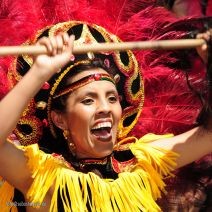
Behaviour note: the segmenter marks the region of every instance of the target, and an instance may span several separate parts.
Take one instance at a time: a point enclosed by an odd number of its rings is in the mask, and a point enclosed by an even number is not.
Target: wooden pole
[[[180,49],[195,48],[202,45],[206,43],[204,39],[183,39],[179,40],[174,40],[144,41],[131,42],[109,43],[103,43],[87,44],[83,44],[80,46],[75,46],[73,49],[73,53],[76,54],[81,54],[89,52],[103,52],[114,51],[135,50],[143,50],[150,49],[161,50]],[[13,55],[19,55],[26,54],[30,55],[47,54],[47,49],[43,46],[36,46],[31,45],[27,46],[4,46],[0,47],[0,56]]]

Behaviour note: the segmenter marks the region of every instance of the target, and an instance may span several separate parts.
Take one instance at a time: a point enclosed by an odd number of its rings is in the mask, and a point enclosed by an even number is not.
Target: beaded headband
[[[65,89],[61,91],[57,94],[53,96],[53,99],[55,99],[61,96],[65,95],[74,91],[75,90],[88,84],[95,81],[100,81],[105,80],[111,82],[115,85],[115,81],[111,78],[109,74],[99,73],[95,73],[97,74],[92,74],[82,78],[79,80],[71,84]]]
[[[120,139],[126,137],[135,125],[140,115],[144,100],[144,91],[142,77],[136,58],[132,52],[133,51],[116,51],[112,52],[89,53],[80,55],[75,55],[75,61],[70,61],[60,72],[55,74],[49,81],[45,83],[41,89],[33,99],[25,110],[14,132],[17,138],[23,146],[33,143],[37,143],[43,136],[43,130],[50,130],[50,132],[54,137],[58,136],[55,132],[56,128],[51,119],[50,114],[52,107],[52,100],[68,93],[75,89],[88,83],[93,80],[107,80],[115,84],[119,95],[121,95],[122,117],[119,124],[117,137]],[[94,43],[117,42],[121,42],[119,38],[98,25],[88,23],[80,21],[69,21],[50,26],[47,27],[37,32],[33,39],[29,40],[22,45],[32,45],[37,42],[37,40],[44,36],[53,36],[66,31],[69,35],[74,34],[75,38],[74,45],[77,46],[83,43]],[[113,75],[118,75],[119,79],[116,83],[114,81],[109,75],[102,75],[99,79],[96,74],[85,78],[65,89],[61,89],[64,82],[63,80],[72,72],[77,65],[86,64],[95,59],[93,58],[99,59],[104,62],[106,66],[114,66],[116,71]],[[16,58],[12,66],[8,72],[8,77],[12,87],[24,76],[33,64],[33,58],[29,55],[23,55]]]

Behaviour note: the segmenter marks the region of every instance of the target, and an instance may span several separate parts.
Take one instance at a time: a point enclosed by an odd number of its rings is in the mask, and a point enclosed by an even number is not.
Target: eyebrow
[[[90,90],[84,91],[80,91],[79,94],[80,92],[79,96],[93,96],[93,97],[97,96],[97,92],[93,91],[89,89]],[[108,90],[104,93],[106,93],[106,96],[110,94],[114,94],[118,95],[118,91],[115,89],[112,89]],[[76,91],[77,93],[77,90]]]

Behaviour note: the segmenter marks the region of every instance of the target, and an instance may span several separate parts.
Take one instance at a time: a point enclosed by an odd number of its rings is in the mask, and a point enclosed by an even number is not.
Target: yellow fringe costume
[[[165,191],[164,186],[163,177],[170,174],[176,164],[175,162],[177,155],[176,153],[151,146],[151,142],[160,138],[171,137],[171,134],[160,136],[152,134],[148,134],[139,139],[132,137],[124,139],[123,142],[130,140],[136,141],[128,145],[128,147],[136,158],[135,163],[126,168],[126,171],[119,174],[117,179],[102,179],[94,173],[90,172],[86,174],[73,170],[62,157],[54,157],[53,155],[42,152],[36,143],[23,148],[25,154],[28,159],[28,166],[34,180],[27,194],[27,197],[34,207],[42,207],[44,198],[54,181],[54,190],[49,211],[58,211],[58,196],[60,194],[65,212],[75,211],[88,211],[88,204],[92,211],[100,212],[117,211],[161,211],[155,200],[161,196],[161,192]],[[8,204],[12,202],[14,193],[14,188],[1,178],[0,197],[0,211],[17,211],[17,208]]]

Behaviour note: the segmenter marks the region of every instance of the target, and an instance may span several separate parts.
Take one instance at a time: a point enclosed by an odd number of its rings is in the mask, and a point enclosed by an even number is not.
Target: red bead
[[[110,63],[109,59],[105,59],[104,62],[105,65],[108,69],[110,67]]]
[[[47,90],[50,88],[50,84],[47,82],[45,82],[42,87],[42,89]]]
[[[12,133],[10,136],[11,139],[13,140],[17,140],[17,136],[16,135]]]
[[[101,78],[101,74],[94,74],[94,77],[95,81],[99,81]]]
[[[48,127],[48,123],[47,119],[43,119],[43,121],[42,122],[44,127]]]

